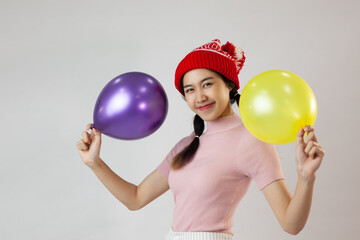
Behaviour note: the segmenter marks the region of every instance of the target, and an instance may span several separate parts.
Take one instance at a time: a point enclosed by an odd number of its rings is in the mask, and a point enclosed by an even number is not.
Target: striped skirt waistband
[[[232,240],[232,234],[213,232],[174,232],[171,227],[167,235],[166,240]]]

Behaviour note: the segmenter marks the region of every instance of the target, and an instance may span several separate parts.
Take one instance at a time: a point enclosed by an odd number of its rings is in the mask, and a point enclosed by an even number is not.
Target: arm
[[[155,170],[145,178],[140,184],[137,188],[137,209],[141,209],[142,208],[151,202],[164,193],[169,190],[169,187],[167,179],[166,179],[160,174],[158,170]]]
[[[130,210],[138,210],[145,206],[152,201],[167,191],[169,187],[167,180],[156,170],[155,170],[146,177],[139,186],[133,184],[126,181],[113,172],[101,159],[96,167],[91,168],[95,174],[107,189],[121,202]]]
[[[266,186],[262,191],[273,211],[279,223],[284,230],[285,231],[291,234],[298,234],[302,230],[306,223],[310,212],[312,197],[314,182],[315,178],[308,181],[303,181],[302,179],[298,179],[296,189],[292,197],[288,189],[284,180],[279,180],[272,183]]]
[[[90,168],[109,191],[130,210],[137,210],[143,207],[158,197],[169,189],[168,181],[156,170],[147,176],[139,186],[133,184],[126,181],[113,172],[99,156],[101,145],[101,133],[94,128],[93,127],[91,135],[85,131],[82,134],[83,138],[77,142],[77,147],[82,161]],[[86,126],[86,130],[89,130],[92,125],[91,123]]]
[[[298,175],[298,179],[295,191],[292,197],[287,186],[286,185],[284,180],[275,181],[264,188],[262,190],[267,200],[280,224],[285,231],[291,234],[296,234],[300,232],[305,225],[309,215],[311,207],[312,197],[315,178],[315,173],[320,166],[325,153],[321,146],[319,145],[314,132],[314,128],[310,126],[306,126],[305,130],[309,133],[304,142],[303,136],[305,132],[302,128],[297,135],[296,156],[296,162]]]

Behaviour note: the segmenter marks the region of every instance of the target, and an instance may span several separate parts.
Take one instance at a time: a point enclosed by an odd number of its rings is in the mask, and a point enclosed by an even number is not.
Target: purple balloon
[[[166,94],[160,83],[154,78],[147,74],[139,72],[129,72],[124,74],[117,76],[106,85],[101,92],[96,102],[93,117],[94,122],[93,126],[102,133],[108,136],[118,139],[130,140],[143,138],[155,132],[162,124],[166,117],[168,109],[168,103]]]

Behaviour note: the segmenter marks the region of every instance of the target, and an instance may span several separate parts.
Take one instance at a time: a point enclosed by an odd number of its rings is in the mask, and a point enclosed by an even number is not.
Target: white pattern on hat
[[[215,39],[210,42],[206,44],[194,49],[193,52],[196,51],[211,51],[217,53],[226,57],[233,61],[236,66],[237,72],[238,74],[242,66],[244,61],[243,60],[244,54],[243,50],[239,47],[229,42],[221,46],[221,42],[219,39]]]

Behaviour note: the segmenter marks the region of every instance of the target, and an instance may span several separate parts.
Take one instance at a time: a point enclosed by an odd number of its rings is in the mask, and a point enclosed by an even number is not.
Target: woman
[[[179,141],[154,171],[138,186],[127,182],[115,174],[100,158],[101,135],[96,129],[92,129],[91,135],[86,131],[82,133],[83,138],[76,145],[84,163],[90,167],[101,181],[115,197],[131,210],[139,210],[171,188],[174,195],[175,205],[172,226],[167,236],[167,240],[174,239],[232,239],[232,218],[238,204],[246,192],[252,179],[256,182],[258,189],[263,192],[282,228],[290,234],[297,234],[304,227],[310,211],[315,174],[320,165],[325,153],[317,140],[313,127],[308,126],[298,131],[295,156],[298,176],[298,180],[294,195],[291,195],[284,180],[278,155],[274,145],[260,141],[249,133],[231,107],[232,102],[239,102],[240,96],[237,91],[239,87],[238,74],[244,63],[245,57],[241,49],[228,42],[223,46],[218,39],[193,50],[178,65],[175,76],[175,86],[185,99],[191,110],[195,113],[193,133]],[[305,131],[309,134],[306,139],[303,138]],[[90,130],[91,122],[85,129]],[[203,133],[206,121],[207,130]]]

